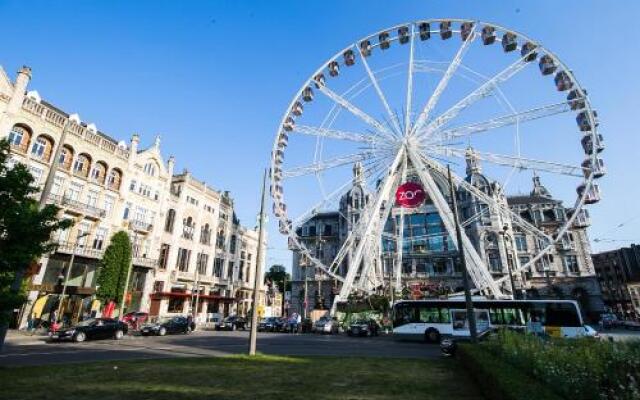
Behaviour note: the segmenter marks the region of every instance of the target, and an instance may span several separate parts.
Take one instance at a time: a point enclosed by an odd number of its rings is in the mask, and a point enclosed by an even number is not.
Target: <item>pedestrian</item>
[[[33,311],[29,314],[27,322],[27,332],[32,333],[34,329],[35,319],[35,312]]]
[[[301,329],[301,325],[302,319],[300,314],[298,314],[296,318],[296,332],[299,332]]]
[[[194,331],[195,329],[195,324],[193,320],[193,317],[190,313],[187,317],[187,324],[188,328],[190,331]]]

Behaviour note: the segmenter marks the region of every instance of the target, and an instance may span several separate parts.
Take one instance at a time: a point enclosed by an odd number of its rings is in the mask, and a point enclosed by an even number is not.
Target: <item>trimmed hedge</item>
[[[487,399],[498,400],[528,400],[534,398],[538,400],[559,400],[563,399],[530,375],[514,367],[488,350],[486,346],[482,345],[460,344],[457,357],[461,365],[477,383]]]

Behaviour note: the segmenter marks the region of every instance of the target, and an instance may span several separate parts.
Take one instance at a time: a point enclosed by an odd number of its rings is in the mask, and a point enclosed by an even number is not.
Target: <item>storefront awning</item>
[[[171,297],[176,298],[192,298],[192,293],[176,292],[156,292],[149,295],[153,299],[158,299]],[[224,302],[233,302],[237,299],[230,297],[225,297],[218,295],[205,295],[201,294],[197,297],[200,299],[212,300],[216,300]],[[193,294],[193,297],[198,296],[195,294]]]

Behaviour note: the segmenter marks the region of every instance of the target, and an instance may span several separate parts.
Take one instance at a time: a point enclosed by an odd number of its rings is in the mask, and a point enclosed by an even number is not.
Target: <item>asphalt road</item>
[[[119,341],[113,340],[90,341],[82,343],[48,343],[43,337],[27,336],[17,333],[10,334],[0,357],[0,366],[7,367],[14,366],[99,361],[162,358],[177,357],[211,357],[246,353],[248,345],[248,332],[227,332],[197,331],[188,335],[170,335],[163,337],[128,336]],[[416,342],[395,341],[386,336],[371,338],[354,338],[342,335],[289,334],[276,333],[259,333],[258,338],[258,351],[266,354],[281,355],[317,355],[432,358],[440,356],[439,346]]]

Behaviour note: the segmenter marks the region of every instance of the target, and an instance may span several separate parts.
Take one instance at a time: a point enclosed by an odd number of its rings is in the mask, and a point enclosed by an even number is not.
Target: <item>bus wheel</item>
[[[426,330],[425,334],[425,338],[426,342],[431,343],[439,343],[440,339],[440,335],[439,331],[433,328],[430,328]]]

